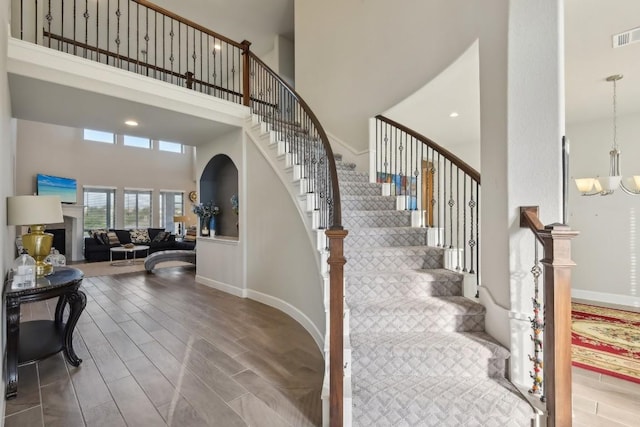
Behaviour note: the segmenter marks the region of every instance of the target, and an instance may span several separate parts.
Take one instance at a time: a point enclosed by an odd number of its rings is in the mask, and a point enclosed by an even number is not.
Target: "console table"
[[[37,279],[35,287],[24,289],[11,289],[11,279],[5,283],[5,295],[7,330],[7,363],[6,394],[7,399],[16,397],[18,382],[18,366],[38,361],[62,351],[68,363],[74,366],[79,366],[82,361],[76,354],[73,348],[73,332],[79,318],[86,305],[86,296],[79,288],[84,275],[80,270],[69,267],[55,267],[53,274]],[[37,320],[20,323],[20,304],[45,300],[58,297],[54,320]],[[69,305],[69,314],[65,321],[64,317],[65,309]]]

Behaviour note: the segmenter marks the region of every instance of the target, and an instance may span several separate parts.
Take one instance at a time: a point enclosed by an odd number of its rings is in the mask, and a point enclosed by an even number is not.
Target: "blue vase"
[[[210,235],[213,236],[217,235],[216,222],[216,218],[217,217],[213,216],[210,218],[209,225]]]

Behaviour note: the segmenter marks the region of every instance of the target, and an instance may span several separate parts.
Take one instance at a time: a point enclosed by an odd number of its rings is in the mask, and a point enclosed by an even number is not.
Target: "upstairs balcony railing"
[[[330,425],[339,427],[343,421],[343,268],[343,242],[347,232],[342,228],[340,197],[335,161],[328,138],[319,121],[301,97],[250,50],[250,41],[237,42],[149,2],[140,0],[12,0],[12,37],[156,79],[247,106],[284,145],[298,171],[303,189],[311,196],[316,221],[313,226],[325,230],[328,239],[330,274]]]
[[[388,184],[390,195],[397,195],[397,208],[416,212],[418,217],[414,224],[429,228],[428,244],[451,250],[446,260],[448,267],[464,273],[475,274],[479,284],[479,256],[480,232],[479,225],[481,177],[480,173],[456,156],[428,138],[384,116],[378,115],[375,119],[375,161],[375,173],[377,182]]]

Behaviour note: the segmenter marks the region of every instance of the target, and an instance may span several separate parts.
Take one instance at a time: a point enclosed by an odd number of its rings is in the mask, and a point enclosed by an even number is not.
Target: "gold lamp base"
[[[53,234],[49,233],[45,233],[45,225],[30,225],[31,232],[26,234],[22,235],[22,240],[23,246],[36,261],[36,277],[42,277],[51,274],[53,271],[53,266],[49,263],[45,262],[45,258],[49,255],[53,241]]]

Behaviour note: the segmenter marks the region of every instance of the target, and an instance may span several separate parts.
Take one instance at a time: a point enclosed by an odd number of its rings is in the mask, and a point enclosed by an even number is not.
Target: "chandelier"
[[[636,175],[628,178],[622,178],[620,171],[620,153],[617,141],[617,105],[616,82],[624,77],[621,75],[613,75],[606,78],[606,81],[613,83],[613,144],[610,153],[610,164],[609,175],[605,177],[587,178],[583,178],[575,179],[576,186],[583,196],[601,195],[604,196],[613,194],[615,189],[619,187],[624,192],[631,195],[636,195],[640,194],[640,175]]]

